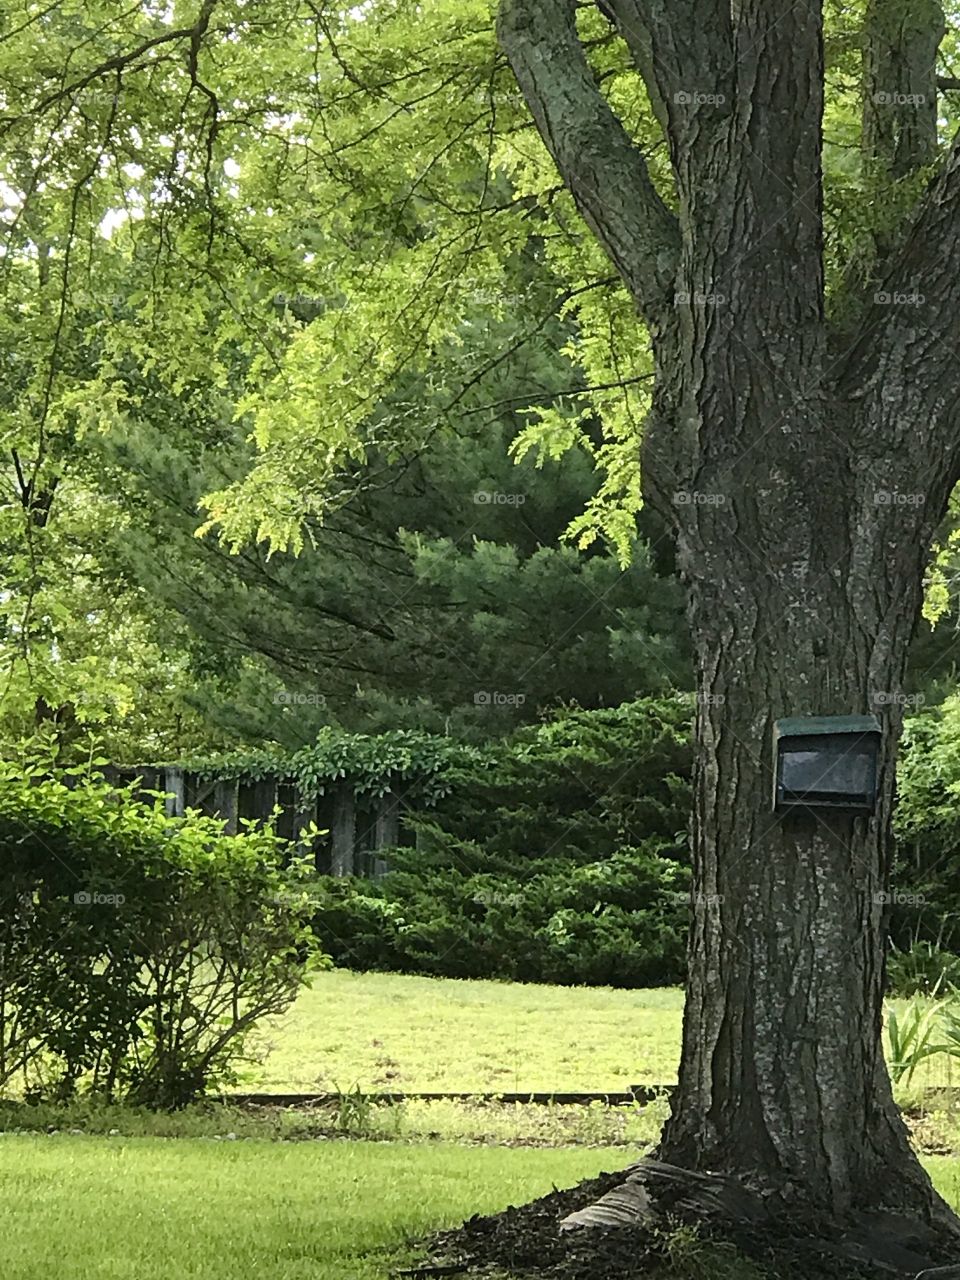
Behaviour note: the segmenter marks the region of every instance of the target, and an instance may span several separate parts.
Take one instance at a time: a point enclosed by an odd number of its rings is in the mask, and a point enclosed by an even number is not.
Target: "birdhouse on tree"
[[[774,730],[775,774],[774,808],[778,811],[798,808],[843,810],[851,812],[873,813],[876,803],[881,727],[879,719],[872,715],[794,717],[776,720]]]

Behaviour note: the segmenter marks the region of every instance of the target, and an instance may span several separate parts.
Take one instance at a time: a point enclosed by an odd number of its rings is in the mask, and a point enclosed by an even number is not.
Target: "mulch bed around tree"
[[[558,1224],[569,1214],[587,1207],[624,1182],[623,1170],[598,1176],[566,1191],[556,1191],[528,1204],[488,1216],[476,1216],[455,1230],[442,1233],[428,1243],[428,1258],[419,1270],[401,1273],[425,1277],[456,1274],[447,1268],[464,1268],[460,1275],[502,1273],[520,1277],[541,1277],[545,1280],[628,1280],[673,1274],[666,1269],[662,1242],[643,1225],[561,1231]],[[841,1234],[834,1228],[791,1234],[787,1229],[711,1222],[698,1219],[702,1240],[732,1244],[737,1253],[752,1260],[770,1280],[913,1280],[918,1268],[905,1268],[902,1259],[860,1264],[845,1256]],[[676,1271],[677,1276],[700,1274],[695,1270]],[[705,1266],[702,1280],[709,1280],[710,1273]]]

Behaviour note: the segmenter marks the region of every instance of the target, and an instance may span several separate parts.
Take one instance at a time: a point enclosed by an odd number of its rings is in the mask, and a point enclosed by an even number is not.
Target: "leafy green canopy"
[[[174,618],[158,618],[140,578],[115,578],[98,561],[100,531],[124,539],[136,490],[119,470],[120,491],[111,496],[90,473],[71,489],[63,480],[78,445],[138,429],[166,398],[170,417],[212,432],[211,448],[232,451],[236,436],[249,437],[249,452],[215,474],[204,468],[184,516],[237,550],[258,537],[269,548],[304,549],[319,523],[355,496],[362,467],[401,468],[459,414],[487,428],[510,402],[514,455],[544,467],[574,449],[598,469],[599,481],[564,522],[580,549],[606,539],[624,564],[634,551],[639,487],[638,442],[652,376],[648,335],[557,177],[493,36],[493,0],[380,0],[348,9],[302,0],[205,0],[124,7],[112,0],[64,1],[0,14],[0,289],[0,416],[11,459],[8,500],[0,509],[0,547],[12,593],[0,598],[5,644],[22,647],[33,667],[14,671],[24,723],[33,691],[53,702],[83,691],[95,718],[125,704],[145,667],[158,671],[158,694],[141,731],[197,745],[197,711],[188,704],[190,636]],[[827,244],[832,306],[843,315],[845,272],[867,265],[926,175],[894,182],[864,166],[859,148],[860,35],[866,3],[828,3]],[[584,5],[579,17],[588,54],[607,95],[648,158],[653,181],[670,204],[671,178],[660,130],[625,49],[597,9]],[[568,364],[570,379],[489,385],[508,356],[548,335]],[[72,661],[71,690],[58,689],[65,657]],[[942,123],[945,133],[956,123],[948,95]],[[952,33],[941,47],[947,67],[956,50]],[[66,520],[46,520],[51,504],[66,508]],[[506,345],[489,341],[492,322]]]
[[[215,4],[200,10],[62,5],[0,29],[0,66],[9,78],[0,113],[6,248],[0,274],[15,320],[0,335],[8,375],[0,389],[17,459],[13,502],[0,512],[5,577],[20,589],[0,601],[6,650],[23,650],[6,703],[18,709],[7,731],[26,732],[38,698],[86,723],[112,724],[134,708],[138,684],[152,690],[113,749],[195,749],[203,736],[308,739],[327,715],[357,726],[473,720],[478,734],[511,722],[472,711],[472,696],[487,690],[522,696],[526,716],[559,699],[598,705],[685,679],[685,659],[663,632],[678,629],[677,593],[660,591],[637,547],[635,519],[614,513],[606,487],[585,474],[641,414],[648,370],[631,311],[557,191],[541,207],[534,173],[550,173],[494,47],[488,6],[397,6],[338,14],[307,5]],[[246,551],[231,562],[210,545],[190,546],[208,490],[236,495],[239,524],[311,554],[302,569]],[[603,555],[587,559],[551,546],[585,506],[607,511],[618,557],[636,566],[623,581]],[[325,700],[323,713],[291,722],[268,703],[276,685]],[[430,520],[414,508],[418,458],[431,447],[428,498],[454,515]],[[475,492],[525,496],[526,507],[477,511]],[[512,440],[528,464],[511,480],[493,455]],[[620,489],[637,499],[635,450],[624,448]],[[377,549],[357,543],[373,521],[393,545]],[[551,460],[578,443],[564,479]],[[582,282],[569,286],[569,266],[582,260]],[[533,436],[538,401],[551,407]],[[393,510],[377,494],[394,484]],[[466,550],[467,514],[478,540]],[[370,571],[379,549],[388,573]]]
[[[417,403],[382,405],[391,390],[413,369],[429,376],[438,341],[463,345],[463,367],[446,372],[448,406],[462,402],[475,372],[464,332],[478,300],[500,315],[513,306],[503,272],[531,244],[562,286],[561,313],[576,320],[569,352],[590,390],[542,407],[531,387],[529,420],[514,448],[546,459],[575,446],[590,454],[605,479],[572,531],[585,546],[602,530],[626,557],[639,490],[636,439],[648,400],[649,344],[630,303],[560,184],[495,42],[492,0],[379,0],[349,9],[293,0],[197,0],[131,8],[103,0],[9,12],[0,35],[7,247],[3,277],[16,302],[5,323],[18,328],[19,347],[4,341],[18,386],[16,426],[33,441],[38,414],[48,438],[62,430],[107,427],[135,411],[119,375],[130,359],[156,372],[176,391],[204,381],[226,386],[235,348],[249,359],[239,410],[259,449],[256,467],[208,497],[209,522],[235,547],[254,534],[278,546],[302,546],[304,515],[324,513],[340,492],[342,473],[375,445],[388,455],[435,429],[443,410],[424,421]],[[831,269],[838,294],[840,266],[895,219],[901,188],[872,201],[882,176],[865,171],[854,143],[858,116],[860,3],[829,6],[829,107],[826,120]],[[584,5],[579,16],[590,58],[619,117],[629,123],[665,199],[672,198],[665,148],[639,78],[599,9]],[[69,334],[85,304],[125,293],[131,271],[139,283],[130,312],[103,319],[104,350],[93,378],[68,367]],[[583,428],[588,417],[604,424],[600,442]]]
[[[227,387],[238,349],[248,362],[238,409],[260,452],[250,473],[209,497],[210,518],[233,547],[255,534],[278,546],[302,546],[304,515],[322,515],[341,493],[343,472],[375,447],[388,459],[429,435],[468,394],[477,369],[468,346],[470,315],[480,305],[499,316],[514,306],[504,269],[530,245],[561,284],[561,300],[544,308],[576,319],[569,350],[584,385],[610,388],[570,397],[531,417],[515,448],[546,458],[577,443],[607,476],[574,533],[586,545],[602,527],[627,557],[638,488],[635,437],[645,404],[649,357],[633,311],[558,185],[494,43],[491,5],[485,3],[377,4],[341,13],[298,2],[264,6],[221,0],[203,5],[125,10],[115,4],[67,5],[8,24],[0,47],[8,243],[3,272],[26,327],[19,335],[17,413],[27,446],[36,446],[36,408],[42,406],[44,450],[59,433],[106,429],[137,412],[122,373],[131,361],[156,373],[176,393],[202,382]],[[598,15],[589,15],[610,92],[654,142],[642,93]],[[445,401],[425,418],[418,403],[388,398],[411,370],[430,378],[437,343],[459,345],[463,359],[443,370]],[[97,319],[103,342],[96,370],[69,370],[70,335],[91,307],[118,296],[132,304]],[[587,416],[604,423],[600,441],[585,428]],[[37,254],[43,257],[45,284],[37,290]]]

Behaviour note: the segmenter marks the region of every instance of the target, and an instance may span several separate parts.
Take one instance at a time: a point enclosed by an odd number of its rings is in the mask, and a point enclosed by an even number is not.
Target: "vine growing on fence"
[[[413,731],[401,730],[374,735],[348,733],[333,727],[324,727],[314,741],[293,754],[269,748],[244,750],[213,756],[169,762],[207,781],[241,780],[249,783],[272,777],[293,784],[307,800],[321,796],[336,782],[348,777],[356,793],[380,797],[400,783],[414,785],[418,802],[431,806],[448,794],[457,771],[467,767],[482,768],[487,758],[483,750],[450,738]]]

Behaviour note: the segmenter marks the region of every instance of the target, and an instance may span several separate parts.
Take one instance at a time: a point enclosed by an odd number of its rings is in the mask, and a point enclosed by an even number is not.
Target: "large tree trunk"
[[[920,604],[925,557],[960,469],[959,376],[952,348],[960,258],[960,151],[955,148],[894,257],[870,262],[869,275],[890,291],[852,299],[856,332],[832,328],[825,319],[821,156],[824,73],[821,7],[792,0],[607,0],[605,6],[632,55],[670,149],[677,213],[657,194],[641,155],[598,89],[580,43],[572,0],[501,0],[500,37],[543,138],[576,202],[634,296],[651,335],[658,381],[644,443],[644,496],[674,523],[700,672],[693,851],[695,900],[679,1087],[661,1149],[662,1159],[689,1169],[733,1174],[768,1194],[770,1203],[839,1217],[889,1206],[919,1218],[955,1222],[920,1167],[894,1103],[881,1049],[885,926],[901,681]],[[773,722],[780,717],[880,712],[884,730],[879,804],[872,817],[816,812],[782,815],[773,812]],[[917,112],[909,97],[936,98],[933,60],[942,23],[931,0],[915,23],[903,23],[900,0],[871,0],[866,29],[865,81],[871,94],[897,68],[888,115],[873,97],[865,111],[864,146],[878,168],[898,179],[936,151],[935,110]],[[927,307],[889,304],[912,289]]]
[[[862,449],[878,425],[834,393],[823,308],[820,114],[824,80],[820,15],[815,6],[785,4],[776,37],[758,4],[740,71],[767,124],[758,129],[755,110],[734,107],[729,121],[701,131],[686,162],[697,169],[684,191],[680,343],[668,345],[662,362],[681,366],[681,414],[694,428],[665,491],[656,466],[646,480],[648,497],[673,507],[698,662],[697,764],[693,832],[695,901],[679,1094],[662,1146],[663,1158],[688,1168],[732,1171],[784,1198],[837,1214],[877,1204],[881,1194],[922,1213],[937,1204],[894,1106],[881,1048],[885,915],[880,899],[889,877],[899,692],[920,601],[924,562],[932,536],[924,492],[911,493],[912,462]],[[781,716],[882,712],[885,730],[880,804],[872,818],[809,810],[802,816],[773,813],[773,722]],[[806,127],[786,141],[773,125],[788,118],[802,102]],[[722,87],[728,102],[743,97],[743,82]]]
[[[840,1215],[885,1204],[923,1210],[936,1204],[927,1178],[917,1162],[892,1097],[881,1048],[885,906],[891,859],[890,827],[901,679],[921,582],[920,554],[907,543],[881,584],[872,578],[876,557],[841,545],[871,534],[841,522],[832,526],[833,559],[862,564],[868,580],[858,584],[849,570],[818,563],[812,547],[807,570],[788,587],[792,568],[775,557],[760,510],[753,526],[741,520],[725,539],[712,528],[709,567],[700,553],[692,613],[699,657],[694,838],[695,890],[679,1088],[660,1154],[687,1169],[734,1172],[789,1201],[799,1194],[808,1205]],[[884,724],[879,805],[874,817],[827,811],[773,813],[773,721],[781,715],[853,713],[878,711]],[[877,597],[900,582],[896,610],[877,608]],[[860,502],[874,502],[869,485]]]

